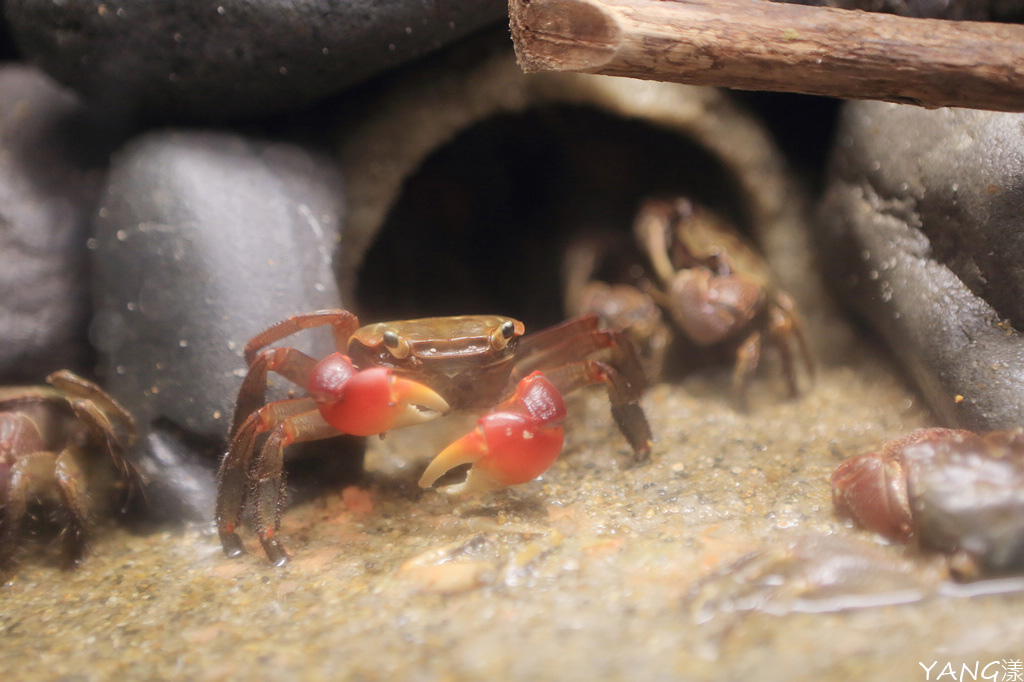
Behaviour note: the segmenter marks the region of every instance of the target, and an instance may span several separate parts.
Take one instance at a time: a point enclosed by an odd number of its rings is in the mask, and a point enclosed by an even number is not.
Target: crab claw
[[[319,362],[311,375],[309,392],[324,419],[333,427],[346,434],[365,436],[380,434],[392,429],[413,425],[429,421],[448,411],[449,405],[439,394],[423,384],[397,376],[388,368],[378,367],[356,371],[348,357],[335,353]]]
[[[448,494],[484,492],[533,480],[549,468],[561,451],[563,443],[563,424],[566,413],[564,402],[556,388],[539,372],[534,372],[520,382],[514,395],[494,411],[480,418],[476,429],[447,447],[429,465],[419,481],[421,487],[430,487],[444,474],[461,465],[472,464],[463,483],[442,488]]]

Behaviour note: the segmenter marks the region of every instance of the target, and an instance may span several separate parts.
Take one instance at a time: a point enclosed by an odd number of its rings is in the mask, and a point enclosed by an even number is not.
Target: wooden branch
[[[574,71],[752,90],[782,91],[855,99],[877,99],[930,107],[954,106],[1005,111],[1024,111],[1024,26],[978,22],[958,22],[752,0],[509,0],[511,28],[519,63],[525,72]]]

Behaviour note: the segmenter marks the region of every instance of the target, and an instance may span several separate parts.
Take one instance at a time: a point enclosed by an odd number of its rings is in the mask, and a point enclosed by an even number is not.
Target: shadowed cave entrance
[[[360,268],[356,293],[357,310],[368,321],[462,314],[495,313],[517,317],[534,330],[563,320],[561,269],[565,245],[572,236],[586,230],[620,230],[628,234],[638,202],[649,196],[684,194],[723,213],[745,232],[748,222],[738,186],[723,165],[693,140],[638,120],[621,118],[587,107],[555,106],[489,118],[469,127],[432,154],[406,181]]]

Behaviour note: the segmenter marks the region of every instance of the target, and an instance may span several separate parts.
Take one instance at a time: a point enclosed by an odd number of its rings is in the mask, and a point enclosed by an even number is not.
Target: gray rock
[[[0,381],[38,381],[50,371],[62,368],[84,371],[88,356],[85,332],[89,310],[88,289],[82,284],[85,278],[87,230],[101,182],[108,151],[114,144],[114,132],[92,116],[74,94],[60,87],[36,69],[26,66],[11,64],[0,67],[0,264]]]
[[[263,328],[294,313],[340,305],[332,267],[344,207],[341,176],[331,162],[290,144],[250,141],[234,134],[156,131],[137,140],[115,156],[98,212],[94,248],[95,313],[89,336],[102,355],[102,366],[109,391],[132,408],[144,427],[162,419],[200,437],[222,438],[226,432],[234,397],[246,366],[241,351],[246,340]]]
[[[502,18],[507,10],[505,0],[449,0],[445,2],[419,2],[407,0],[225,0],[215,3],[169,3],[134,0],[73,0],[57,3],[34,0],[6,0],[5,12],[12,36],[23,54],[58,79],[96,101],[150,117],[184,119],[254,117],[307,104],[441,46]]]
[[[245,342],[263,328],[294,313],[340,305],[333,266],[344,209],[342,178],[332,162],[291,144],[247,140],[235,134],[164,131],[140,137],[115,156],[97,215],[93,254],[95,314],[88,333],[102,357],[101,372],[108,390],[133,411],[143,436],[137,457],[151,484],[160,488],[148,497],[161,500],[161,514],[177,506],[192,518],[212,500],[213,468],[223,450],[234,402],[246,366],[242,353]],[[320,354],[332,348],[328,334],[309,332],[291,345]]]
[[[871,102],[847,103],[842,119],[829,184],[820,211],[821,243],[826,269],[846,300],[882,334],[938,415],[949,425],[984,430],[1024,425],[1024,341],[1018,331],[1024,323],[1024,268],[1020,265],[1024,244],[1020,207],[1024,202],[1024,116],[957,109],[926,110],[908,106]]]

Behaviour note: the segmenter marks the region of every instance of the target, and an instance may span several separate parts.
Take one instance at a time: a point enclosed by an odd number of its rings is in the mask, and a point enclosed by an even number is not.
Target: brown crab
[[[950,555],[950,569],[961,579],[972,579],[992,574],[1019,573],[1024,570],[1024,430],[1002,431],[981,435],[968,431],[934,428],[918,430],[885,444],[880,450],[855,457],[838,466],[831,477],[834,508],[838,515],[893,540],[912,543]]]
[[[48,386],[0,387],[0,569],[8,567],[13,557],[21,524],[26,514],[34,503],[57,508],[63,529],[62,544],[62,564],[66,567],[76,566],[84,554],[87,525],[98,501],[110,499],[99,492],[112,485],[128,489],[137,482],[137,475],[126,456],[135,438],[134,422],[128,412],[98,386],[68,371],[59,371],[47,376]]]
[[[670,335],[663,320],[662,311],[687,340],[700,347],[728,345],[733,349],[735,360],[732,382],[737,401],[745,406],[747,387],[760,359],[762,346],[767,342],[777,348],[781,356],[785,378],[791,395],[798,393],[796,358],[801,359],[809,376],[813,376],[813,363],[799,314],[792,297],[777,285],[764,259],[727,222],[708,209],[683,198],[669,199],[648,199],[641,204],[632,229],[645,261],[629,283],[608,284],[593,279],[601,256],[595,252],[594,242],[585,243],[575,256],[571,255],[567,280],[567,307],[573,312],[594,312],[631,337],[649,360],[649,374],[658,374]]]
[[[465,482],[445,489],[452,493],[478,492],[526,482],[542,474],[559,454],[563,443],[562,424],[567,413],[560,393],[599,382],[606,385],[614,418],[639,461],[649,456],[651,433],[638,401],[644,380],[631,345],[616,332],[599,329],[596,316],[580,317],[523,338],[524,324],[508,317],[483,315],[416,319],[361,326],[354,315],[344,310],[328,310],[293,316],[252,337],[244,349],[249,368],[239,392],[228,451],[220,468],[216,516],[223,549],[228,556],[237,556],[244,550],[236,528],[251,497],[257,534],[270,561],[281,566],[289,557],[277,537],[283,498],[283,456],[287,445],[345,434],[367,436],[427,421],[449,411],[491,410],[479,419],[477,428],[442,451],[425,470],[419,485],[429,487],[452,468],[471,463]],[[338,351],[319,361],[293,348],[268,346],[306,328],[329,326]],[[275,372],[307,390],[308,397],[264,403],[268,372]],[[257,450],[257,440],[265,435],[264,444]]]

